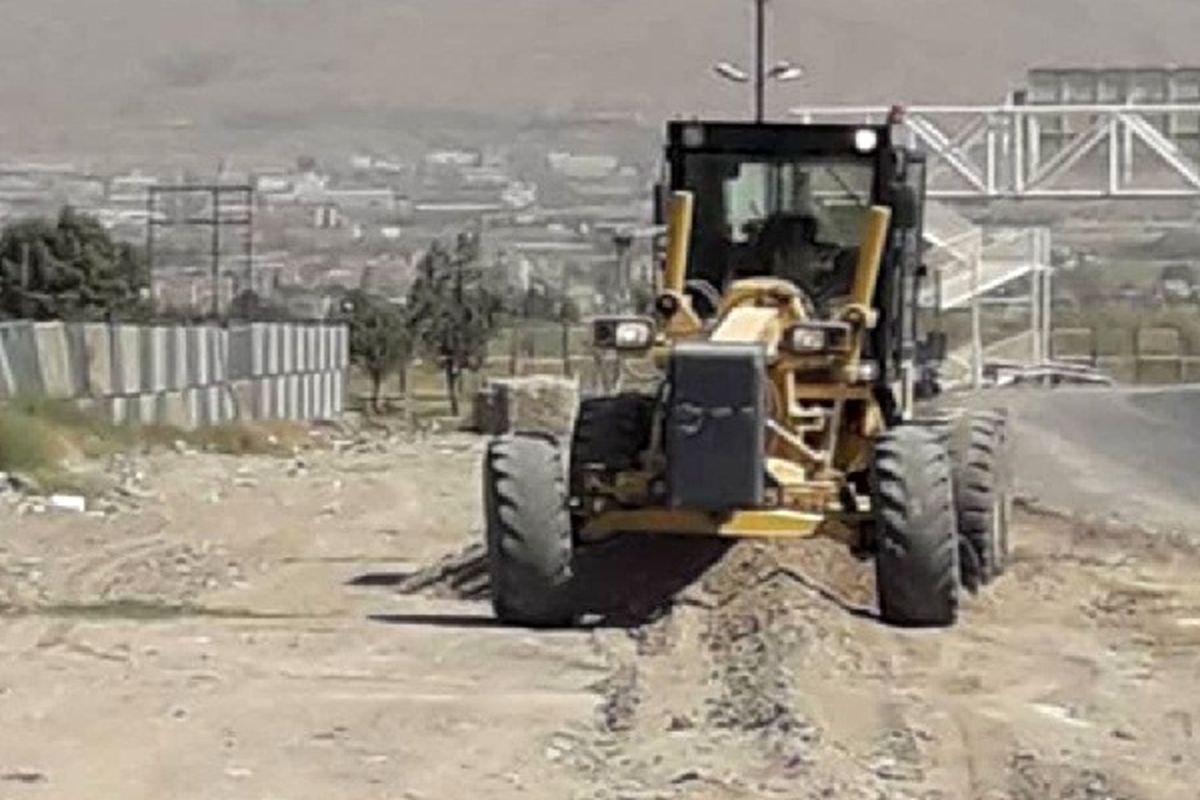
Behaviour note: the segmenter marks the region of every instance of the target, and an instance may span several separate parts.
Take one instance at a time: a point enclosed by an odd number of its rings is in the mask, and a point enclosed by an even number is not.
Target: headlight
[[[854,139],[854,145],[857,151],[861,153],[869,153],[875,150],[878,144],[878,134],[874,129],[866,128],[855,130]]]
[[[780,345],[783,350],[795,354],[809,354],[835,351],[842,352],[850,350],[850,328],[847,324],[835,322],[810,322],[797,324],[785,330]]]
[[[608,318],[595,320],[593,324],[593,343],[595,347],[602,349],[627,350],[641,350],[649,348],[654,342],[655,327],[652,321],[642,318]]]
[[[789,331],[787,342],[787,349],[797,353],[818,352],[826,349],[827,336],[825,331],[819,328],[795,327]]]

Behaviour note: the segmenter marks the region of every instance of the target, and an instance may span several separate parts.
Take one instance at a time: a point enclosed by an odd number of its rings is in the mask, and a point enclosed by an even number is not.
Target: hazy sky
[[[0,0],[0,107],[6,109],[2,147],[113,130],[274,125],[333,125],[363,110],[431,108],[516,112],[577,106],[638,109],[652,115],[741,112],[746,106],[744,90],[720,83],[707,69],[718,58],[748,59],[750,0]],[[1192,0],[774,0],[773,52],[806,64],[810,78],[776,91],[776,106],[805,102],[998,101],[1031,64],[1156,64],[1191,61],[1200,27],[1200,2]]]

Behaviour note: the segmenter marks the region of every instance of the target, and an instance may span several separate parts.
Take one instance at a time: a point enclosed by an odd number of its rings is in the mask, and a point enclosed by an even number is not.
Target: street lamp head
[[[787,61],[779,61],[768,71],[768,75],[773,79],[781,82],[785,82],[799,80],[805,76],[805,69],[801,66],[795,65]]]
[[[729,61],[720,61],[713,65],[713,69],[716,74],[728,80],[738,83],[748,83],[750,80],[750,76],[746,71]]]

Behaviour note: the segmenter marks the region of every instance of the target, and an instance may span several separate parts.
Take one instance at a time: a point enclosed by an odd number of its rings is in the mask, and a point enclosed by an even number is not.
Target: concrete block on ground
[[[287,396],[287,376],[273,376],[272,410],[269,419],[286,419],[287,407],[288,403]]]
[[[84,393],[94,397],[108,397],[115,393],[112,353],[112,339],[109,326],[101,323],[84,323],[79,326],[79,334],[82,344],[84,363]]]
[[[0,343],[4,348],[10,375],[10,382],[14,395],[23,394],[41,394],[43,390],[42,376],[39,366],[33,323],[25,321],[0,323]]]
[[[253,378],[259,378],[267,374],[268,368],[268,351],[270,342],[269,325],[265,323],[254,323],[249,326],[249,371],[246,377]]]
[[[199,427],[201,424],[201,414],[200,387],[190,387],[183,392],[186,406],[188,419],[190,420],[189,427]]]
[[[298,400],[298,418],[302,420],[307,420],[311,419],[312,409],[313,404],[312,400],[313,396],[313,375],[309,373],[299,375]]]
[[[305,325],[295,325],[294,330],[295,352],[295,362],[294,371],[303,374],[309,372],[310,368],[308,364],[308,337],[309,327]]]
[[[200,387],[208,385],[212,381],[211,368],[210,341],[209,329],[205,327],[188,327],[187,332],[189,373],[188,382],[190,387]]]
[[[525,378],[492,379],[474,396],[473,427],[483,433],[495,435],[512,432],[545,433],[560,436],[569,436],[572,430],[579,398],[579,386],[576,380],[549,376],[534,376]]]
[[[313,373],[312,378],[312,402],[311,419],[327,419],[327,410],[325,405],[324,384],[324,373]]]
[[[264,375],[277,375],[281,373],[282,333],[283,325],[275,323],[267,326],[266,368]]]
[[[349,337],[349,329],[345,326],[335,326],[335,336],[337,343],[337,347],[335,352],[336,360],[334,367],[339,370],[348,368],[350,364]]]
[[[41,376],[42,394],[52,399],[72,399],[80,393],[82,388],[76,381],[77,374],[71,362],[71,353],[68,343],[65,323],[60,322],[34,322],[33,332],[38,368]]]
[[[286,403],[284,415],[284,419],[293,420],[299,419],[300,413],[300,375],[291,374],[286,376]]]
[[[1186,370],[1183,359],[1178,356],[1139,356],[1137,360],[1137,383],[1142,384],[1162,385],[1182,382],[1186,376]]]
[[[227,332],[226,365],[228,380],[245,380],[253,376],[254,356],[254,345],[253,328],[249,325],[241,325],[229,328]]]
[[[309,352],[309,365],[310,371],[317,373],[321,371],[320,358],[320,329],[324,326],[320,325],[313,325],[308,329],[309,342],[308,346]]]
[[[235,400],[231,386],[227,382],[216,387],[218,397],[217,400],[218,420],[219,424],[227,424],[233,422],[237,419],[236,415]]]
[[[1183,342],[1179,330],[1172,328],[1159,327],[1155,328],[1142,328],[1137,331],[1137,355],[1142,356],[1175,356],[1184,353]]]
[[[11,398],[17,393],[16,381],[12,371],[3,339],[0,339],[0,400]]]
[[[158,396],[155,394],[141,394],[135,399],[131,400],[131,405],[135,410],[135,423],[142,425],[153,425],[158,424],[159,420],[158,411]]]
[[[282,324],[281,329],[281,354],[280,371],[285,374],[291,374],[297,372],[296,351],[297,326],[290,324]]]
[[[144,392],[155,394],[163,393],[170,388],[168,346],[168,336],[170,329],[161,327],[143,327],[140,331],[141,387]]]
[[[345,410],[345,405],[348,388],[347,383],[348,379],[347,374],[343,371],[335,371],[333,374],[333,416],[340,416]]]
[[[156,415],[158,424],[166,425],[188,430],[193,427],[193,420],[190,414],[185,392],[185,390],[160,393],[156,398]]]
[[[304,419],[309,420],[316,418],[318,406],[318,374],[310,372],[304,376],[305,389],[304,390],[304,402],[303,413]]]
[[[211,385],[204,388],[208,425],[219,425],[228,421],[226,414],[228,407],[226,386],[222,385]]]
[[[111,356],[114,372],[113,388],[116,394],[133,395],[141,392],[141,336],[139,327],[131,325],[118,325],[112,327],[110,332]]]
[[[102,402],[106,411],[107,418],[112,424],[119,425],[127,422],[126,411],[126,398],[122,396],[111,396],[104,399]]]
[[[173,326],[166,329],[167,371],[167,390],[179,392],[187,388],[190,384],[191,367],[190,366],[188,342],[188,328],[181,326]]]
[[[337,345],[336,330],[335,326],[324,326],[322,337],[324,341],[325,351],[325,365],[324,369],[331,370],[336,368],[337,358]]]
[[[1114,327],[1101,327],[1096,330],[1094,339],[1097,354],[1107,356],[1128,356],[1134,353],[1136,349],[1136,331],[1130,328]]]
[[[1135,383],[1137,378],[1136,359],[1128,356],[1100,356],[1097,360],[1097,367],[1116,381],[1123,384],[1130,384]]]
[[[1055,358],[1083,357],[1092,355],[1094,346],[1094,336],[1090,328],[1065,328],[1052,331],[1051,352]]]
[[[194,387],[186,390],[189,413],[196,427],[204,427],[221,423],[221,387],[211,385]]]
[[[67,323],[65,328],[68,351],[68,360],[71,372],[71,383],[76,388],[72,398],[78,398],[89,393],[90,386],[88,378],[89,364],[88,352],[82,323]]]
[[[254,419],[270,419],[272,396],[272,388],[269,377],[253,378],[251,382],[252,394],[251,412]]]
[[[81,397],[74,400],[75,407],[86,414],[101,417],[107,416],[107,402],[105,398]]]
[[[330,359],[329,326],[323,325],[315,327],[316,347],[316,370],[323,372],[331,369]]]
[[[228,365],[229,333],[226,329],[214,327],[209,329],[210,384],[221,385],[229,380]]]
[[[229,415],[230,420],[248,421],[255,418],[254,404],[255,400],[254,381],[250,379],[244,379],[230,382],[228,389],[230,406]]]

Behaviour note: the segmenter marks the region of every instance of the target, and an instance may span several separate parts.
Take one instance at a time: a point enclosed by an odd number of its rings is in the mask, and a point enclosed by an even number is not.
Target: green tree
[[[244,289],[232,298],[228,313],[232,319],[264,322],[287,321],[291,320],[292,316],[286,306],[264,297],[250,289]]]
[[[145,314],[148,303],[149,272],[143,253],[130,244],[116,242],[94,217],[76,213],[71,207],[64,207],[56,220],[36,219],[16,222],[7,226],[0,235],[0,317],[42,320],[139,317]]]
[[[452,250],[436,242],[420,260],[409,298],[410,317],[421,351],[442,370],[452,414],[458,416],[460,383],[463,372],[479,370],[485,362],[488,342],[495,333],[495,317],[500,306],[499,299],[486,288],[480,267],[478,241],[472,234],[461,234]]]
[[[398,369],[403,374],[413,355],[413,342],[409,318],[404,308],[380,296],[357,289],[345,294],[337,317],[349,325],[351,360],[366,373],[371,382],[371,409],[381,412],[381,392],[385,377]]]

